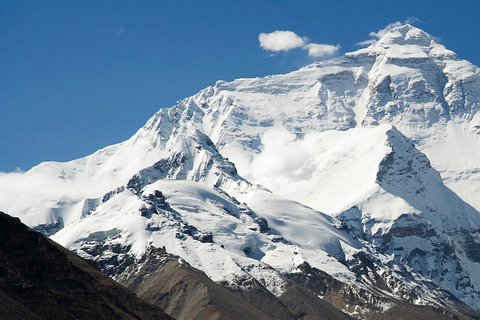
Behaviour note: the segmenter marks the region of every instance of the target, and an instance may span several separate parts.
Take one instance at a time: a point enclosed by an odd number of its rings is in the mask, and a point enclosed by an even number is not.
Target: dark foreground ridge
[[[84,260],[35,231],[22,224],[19,219],[0,212],[0,319],[104,319],[173,319],[159,308],[145,302],[130,291],[117,283],[101,272],[96,263]]]

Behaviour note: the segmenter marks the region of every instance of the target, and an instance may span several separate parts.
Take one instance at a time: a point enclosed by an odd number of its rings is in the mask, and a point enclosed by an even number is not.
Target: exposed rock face
[[[378,185],[390,195],[393,209],[393,201],[401,201],[409,206],[403,206],[400,214],[384,214],[383,218],[374,215],[368,208],[379,204],[378,200],[368,200],[337,216],[356,237],[374,245],[381,252],[394,257],[398,262],[408,265],[470,304],[476,304],[480,296],[478,288],[478,258],[476,252],[478,245],[477,229],[480,224],[480,215],[474,208],[461,200],[458,196],[445,186],[438,172],[432,168],[429,159],[416,148],[413,143],[394,128],[387,133],[392,151],[387,154],[380,163],[376,178]]]
[[[116,279],[144,299],[160,307],[178,320],[201,319],[207,320],[214,319],[286,319],[353,319],[347,315],[326,302],[321,300],[317,296],[293,283],[289,283],[285,292],[280,297],[276,297],[254,280],[246,280],[250,283],[243,283],[244,289],[234,289],[215,283],[202,272],[193,268],[180,258],[167,253],[163,250],[153,248]]]
[[[250,185],[238,175],[234,164],[221,156],[213,143],[207,135],[195,129],[189,128],[185,128],[185,130],[176,130],[175,137],[176,144],[171,147],[169,156],[158,161],[152,166],[143,169],[132,177],[127,183],[127,187],[137,193],[145,186],[161,179],[184,179],[203,182],[219,188],[222,184],[234,183],[243,184],[246,188]],[[197,161],[200,157],[203,161]]]
[[[390,291],[389,287],[393,284],[388,282],[393,280],[386,275],[380,275],[374,271],[375,269],[373,263],[364,256],[357,257],[361,262],[358,267],[364,269],[357,274],[368,274],[370,269],[370,276],[374,274],[378,291],[374,292],[353,287],[339,281],[324,272],[305,263],[299,266],[297,272],[287,275],[292,281],[302,286],[317,295],[322,296],[324,300],[330,303],[341,310],[345,310],[357,318],[366,319],[397,319],[401,320],[416,319],[478,319],[479,315],[468,308],[459,301],[455,308],[435,306],[420,306],[409,303],[405,300],[396,298],[392,295],[382,293],[380,290]]]
[[[127,289],[118,284],[102,273],[94,262],[85,261],[62,247],[22,224],[18,218],[13,218],[0,212],[0,298],[0,318],[7,319],[172,319],[159,308],[144,302]]]

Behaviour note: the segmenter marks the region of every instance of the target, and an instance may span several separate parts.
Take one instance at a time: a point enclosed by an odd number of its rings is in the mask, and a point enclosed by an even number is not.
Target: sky
[[[158,109],[173,106],[177,101],[194,94],[219,80],[232,81],[237,78],[256,77],[289,72],[316,61],[332,58],[361,48],[358,43],[372,39],[370,35],[395,22],[408,22],[438,38],[441,43],[464,59],[480,66],[480,2],[468,0],[446,1],[442,0],[364,1],[359,0],[305,1],[249,1],[162,1],[158,0],[132,1],[49,0],[39,1],[3,0],[0,6],[0,172],[25,171],[44,161],[68,161],[89,155],[99,149],[129,139]]]

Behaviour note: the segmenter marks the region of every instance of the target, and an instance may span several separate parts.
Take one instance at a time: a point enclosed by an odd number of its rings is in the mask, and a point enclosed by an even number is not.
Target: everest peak
[[[100,150],[90,156],[66,163],[51,162],[39,165],[25,174],[0,175],[0,209],[22,218],[27,224],[53,236],[55,240],[97,261],[112,275],[120,274],[151,246],[162,247],[203,271],[214,281],[245,289],[245,283],[262,283],[267,290],[277,297],[285,292],[287,280],[300,266],[329,274],[368,301],[377,294],[424,305],[456,305],[443,290],[448,290],[471,307],[480,310],[479,238],[480,142],[480,70],[437,43],[433,37],[409,24],[390,28],[375,44],[332,60],[318,62],[287,74],[217,83],[167,109],[161,109],[129,140]]]
[[[394,44],[401,45],[406,45],[429,46],[433,43],[437,43],[436,39],[424,31],[409,24],[405,24],[390,29],[384,36],[380,38],[376,45],[380,45],[385,46]]]

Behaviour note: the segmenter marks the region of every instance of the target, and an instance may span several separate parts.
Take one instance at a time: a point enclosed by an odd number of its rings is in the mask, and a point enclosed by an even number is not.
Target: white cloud
[[[368,40],[367,40],[360,42],[355,45],[359,46],[368,46],[373,44],[377,42],[377,39],[370,39]]]
[[[283,31],[277,30],[270,33],[260,33],[258,38],[260,43],[260,47],[265,50],[273,52],[288,51],[293,49],[300,48],[307,50],[310,57],[319,58],[334,55],[340,48],[339,44],[336,46],[323,44],[309,43],[308,37],[302,37],[291,31]]]
[[[312,57],[317,58],[334,55],[340,48],[340,45],[335,46],[331,45],[321,44],[310,43],[304,46],[303,45],[303,49],[308,50],[308,55]]]
[[[126,28],[120,27],[118,28],[117,28],[111,31],[116,35],[120,35],[124,33],[125,29]]]
[[[118,36],[122,35],[125,31],[125,28],[123,27],[113,28],[103,27],[102,27],[99,29],[103,31],[101,32],[109,32],[113,33],[113,34]]]
[[[260,33],[258,39],[260,43],[260,47],[268,51],[278,52],[281,51],[286,51],[304,46],[306,43],[307,38],[303,38],[291,31],[281,31],[277,30],[271,33]]]
[[[106,176],[100,176],[98,181],[85,176],[80,175],[74,179],[66,179],[53,175],[47,170],[36,169],[24,173],[20,171],[16,172],[6,173],[0,172],[0,210],[16,216],[21,216],[22,221],[28,225],[34,225],[37,223],[46,223],[54,220],[58,212],[53,208],[57,208],[59,201],[75,203],[84,198],[96,198],[100,194],[104,194],[106,189],[114,189],[118,182],[111,177]]]
[[[397,22],[391,23],[385,27],[386,28],[380,30],[377,32],[370,32],[369,36],[373,38],[381,39],[384,36],[392,29],[403,25],[404,24],[398,21]]]

